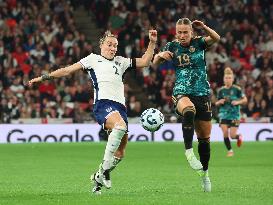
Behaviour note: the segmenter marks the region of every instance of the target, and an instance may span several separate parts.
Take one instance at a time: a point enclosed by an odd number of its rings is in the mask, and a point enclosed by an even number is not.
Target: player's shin
[[[108,141],[106,147],[102,165],[97,173],[102,182],[102,183],[107,189],[111,188],[110,171],[114,161],[114,154],[117,150],[126,131],[126,126],[118,125],[116,125],[112,130],[108,138]]]
[[[224,137],[224,143],[228,151],[232,149],[231,147],[231,143],[229,137]]]
[[[208,168],[210,157],[210,138],[198,138],[198,150],[200,158],[200,162],[201,162],[203,166],[203,170],[205,171],[209,169]]]
[[[105,170],[109,170],[112,167],[115,160],[114,158],[114,154],[117,150],[124,135],[126,131],[126,128],[122,126],[117,126],[113,128],[108,138],[108,142],[107,143],[103,160],[102,168]]]
[[[110,168],[110,172],[113,171],[122,160],[124,158],[119,158],[114,156],[111,167]]]
[[[187,149],[191,149],[192,147],[194,131],[194,122],[195,112],[196,112],[194,107],[192,106],[187,106],[183,111],[182,116],[183,114],[183,120],[182,127],[184,142],[186,150]]]

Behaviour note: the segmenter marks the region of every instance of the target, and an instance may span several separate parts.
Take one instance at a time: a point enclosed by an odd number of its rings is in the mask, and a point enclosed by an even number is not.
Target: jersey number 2
[[[115,66],[112,67],[115,68],[115,74],[119,75],[118,68]]]

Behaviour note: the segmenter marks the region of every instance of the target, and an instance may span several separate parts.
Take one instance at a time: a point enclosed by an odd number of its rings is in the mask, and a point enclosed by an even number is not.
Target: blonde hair
[[[179,19],[176,23],[176,25],[189,25],[192,29],[192,22],[187,18],[183,18]]]
[[[101,38],[100,37],[99,44],[102,45],[103,44],[107,37],[112,37],[117,38],[117,36],[116,36],[113,34],[112,34],[110,30],[107,30]]]
[[[230,67],[226,67],[224,71],[224,75],[233,75],[233,72],[231,68]]]

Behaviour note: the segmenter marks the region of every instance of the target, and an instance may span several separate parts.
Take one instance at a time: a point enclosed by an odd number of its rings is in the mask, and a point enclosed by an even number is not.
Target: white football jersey
[[[125,73],[126,69],[135,67],[131,58],[125,58],[120,56],[116,56],[111,60],[109,60],[100,55],[97,55],[92,53],[79,61],[85,71],[86,71],[93,82],[94,92],[94,104],[98,100],[102,99],[106,99],[121,103],[121,104],[125,105],[124,89],[123,78],[123,74]]]

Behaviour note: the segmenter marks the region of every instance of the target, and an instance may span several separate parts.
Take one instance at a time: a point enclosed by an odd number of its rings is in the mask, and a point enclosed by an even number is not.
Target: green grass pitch
[[[89,175],[96,170],[102,158],[104,151],[105,143],[72,143],[40,144],[0,144],[0,205],[12,204],[29,205],[72,204],[78,205],[82,204],[95,205],[176,205],[180,204],[193,205],[199,204],[218,205],[228,204],[233,205],[268,205],[273,205],[273,141],[269,142],[254,142],[244,143],[242,148],[238,149],[232,144],[236,155],[232,158],[227,158],[223,143],[211,143],[212,154],[210,164],[210,176],[212,183],[212,193],[202,193],[199,176],[189,168],[184,156],[183,143],[160,143],[128,142],[126,157],[116,170],[112,174],[112,189],[103,191],[103,195],[97,196],[90,194]]]

